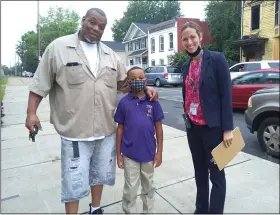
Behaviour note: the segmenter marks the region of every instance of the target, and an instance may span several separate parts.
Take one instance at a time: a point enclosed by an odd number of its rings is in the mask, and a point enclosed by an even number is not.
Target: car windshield
[[[182,71],[177,67],[167,67],[167,72],[170,73],[182,73]]]

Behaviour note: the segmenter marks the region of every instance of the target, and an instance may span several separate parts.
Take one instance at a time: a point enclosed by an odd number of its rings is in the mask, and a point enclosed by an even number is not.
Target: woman
[[[188,22],[183,25],[181,32],[181,36],[182,44],[190,58],[183,66],[183,94],[184,108],[190,121],[191,127],[187,129],[188,142],[192,156],[195,173],[195,178],[197,187],[196,208],[195,213],[223,213],[226,191],[226,182],[224,170],[220,171],[216,165],[212,161],[211,151],[219,144],[223,141],[227,148],[230,146],[233,136],[232,132],[233,128],[232,100],[230,75],[227,63],[223,54],[218,52],[211,51],[201,48],[202,33],[199,25],[193,22]],[[210,179],[213,184],[209,202],[209,171],[210,173]]]

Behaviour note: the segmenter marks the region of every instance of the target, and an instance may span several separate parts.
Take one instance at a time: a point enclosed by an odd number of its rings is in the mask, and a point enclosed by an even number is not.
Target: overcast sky
[[[1,65],[13,66],[15,62],[15,49],[17,42],[24,33],[30,30],[36,31],[37,17],[37,1],[1,1]],[[40,1],[40,14],[45,15],[50,7],[61,6],[61,7],[75,10],[81,18],[86,12],[88,8],[97,7],[103,9],[107,16],[108,22],[102,40],[113,41],[111,28],[115,19],[121,18],[128,4],[128,1]],[[181,10],[184,16],[188,18],[195,18],[204,19],[204,9],[207,3],[206,1],[180,1],[181,5]]]

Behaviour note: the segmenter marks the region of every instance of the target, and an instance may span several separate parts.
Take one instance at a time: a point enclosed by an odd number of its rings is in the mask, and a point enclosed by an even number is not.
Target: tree
[[[1,70],[3,70],[5,75],[11,75],[11,69],[9,68],[5,65],[1,65]]]
[[[44,16],[40,17],[40,54],[42,55],[48,45],[54,40],[59,37],[70,34],[74,33],[78,30],[79,20],[79,16],[76,12],[68,10],[69,9],[64,9],[60,7],[53,8],[51,7],[45,17]],[[38,65],[38,59],[37,54],[38,56],[37,43],[37,34],[33,31],[29,31],[22,35],[21,40],[17,42],[16,48],[16,52],[19,56],[22,63],[23,70],[31,72],[35,72]]]
[[[185,52],[181,51],[180,53],[175,53],[174,55],[170,55],[169,57],[171,66],[172,65],[175,65],[181,68],[183,65],[183,63],[187,61],[189,57]]]
[[[168,1],[146,1],[134,0],[129,2],[127,9],[124,13],[123,17],[118,20],[116,18],[111,29],[113,33],[113,37],[114,41],[122,41],[130,26],[132,22],[135,22],[151,24],[155,24],[175,18],[181,16],[180,3],[177,1],[170,0]]]
[[[232,45],[233,41],[240,39],[241,21],[241,1],[214,0],[209,2],[205,9],[206,22],[209,24],[210,33],[215,42],[211,45],[211,49],[219,51],[223,51],[227,59],[235,61],[239,61],[240,52],[239,54],[239,48]]]

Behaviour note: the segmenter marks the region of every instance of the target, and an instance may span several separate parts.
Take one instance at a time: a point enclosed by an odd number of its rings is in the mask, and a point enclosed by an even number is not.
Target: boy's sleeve
[[[158,101],[155,101],[153,105],[153,119],[154,123],[160,121],[164,119],[164,114],[160,104]]]
[[[114,121],[120,124],[124,124],[125,120],[125,113],[124,106],[122,100],[121,100],[118,105],[114,116]]]

